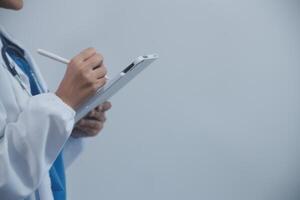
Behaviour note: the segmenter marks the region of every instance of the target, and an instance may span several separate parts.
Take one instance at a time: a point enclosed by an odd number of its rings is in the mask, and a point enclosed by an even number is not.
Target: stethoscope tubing
[[[15,66],[14,61],[10,60],[12,61],[9,60],[9,55],[7,55],[7,51],[9,48],[13,49],[20,54],[18,48],[17,50],[15,46],[9,45],[2,37],[3,48],[2,46],[1,53],[2,57],[7,69],[11,74],[17,81],[23,90],[25,90],[28,95],[31,96],[32,96],[31,93],[26,86],[26,84],[22,81],[21,77],[17,71]],[[23,54],[22,56],[24,57]]]

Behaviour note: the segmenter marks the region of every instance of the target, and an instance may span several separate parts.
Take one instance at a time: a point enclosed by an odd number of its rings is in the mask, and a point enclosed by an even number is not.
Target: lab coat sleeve
[[[68,169],[73,162],[77,159],[83,150],[85,143],[83,138],[76,138],[70,137],[66,143],[64,147],[63,154],[65,168]]]
[[[12,122],[7,122],[7,115],[8,109],[0,101],[0,195],[1,199],[12,200],[24,199],[35,191],[43,178],[47,175],[52,164],[68,139],[74,126],[74,118],[75,114],[74,110],[61,101],[55,94],[49,93],[34,96],[28,99],[27,105],[19,115],[16,121]]]

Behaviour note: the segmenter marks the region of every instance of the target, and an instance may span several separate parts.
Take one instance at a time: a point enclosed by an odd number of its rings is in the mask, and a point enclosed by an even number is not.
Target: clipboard
[[[85,116],[91,111],[99,105],[100,105],[106,101],[115,94],[126,85],[135,77],[146,68],[156,60],[160,57],[156,54],[149,54],[151,55],[141,56],[137,57],[134,61],[121,72],[118,74],[112,79],[107,82],[104,86],[97,90],[96,94],[90,98],[76,109],[75,122],[77,122]]]

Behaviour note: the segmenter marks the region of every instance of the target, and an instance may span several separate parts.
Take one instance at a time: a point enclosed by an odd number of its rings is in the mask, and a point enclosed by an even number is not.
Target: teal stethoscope
[[[11,74],[17,81],[21,87],[22,89],[26,91],[28,95],[32,96],[31,93],[22,80],[20,75],[19,74],[16,69],[16,65],[15,63],[9,55],[8,52],[13,52],[14,56],[15,56],[20,59],[24,59],[25,61],[25,54],[24,50],[13,44],[14,43],[9,42],[7,38],[5,38],[0,32],[0,36],[3,46],[1,50],[1,54],[6,67]],[[31,71],[31,72],[35,80],[36,80],[35,74],[34,74],[32,70]],[[36,81],[37,83],[39,82],[37,81]]]

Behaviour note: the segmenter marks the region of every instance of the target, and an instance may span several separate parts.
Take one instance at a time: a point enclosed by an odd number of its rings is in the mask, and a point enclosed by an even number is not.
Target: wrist
[[[67,97],[64,97],[66,96],[62,94],[64,93],[59,90],[58,89],[55,93],[56,96],[60,98],[63,102],[69,106],[70,106],[74,111],[76,107],[73,102],[72,104],[72,100],[71,102]]]

